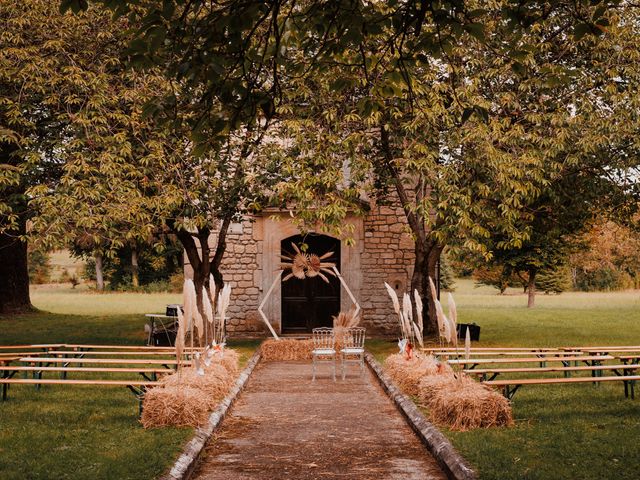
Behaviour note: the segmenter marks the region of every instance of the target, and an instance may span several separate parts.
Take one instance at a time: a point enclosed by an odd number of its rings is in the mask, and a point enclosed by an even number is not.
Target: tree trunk
[[[425,217],[411,206],[411,199],[406,189],[399,171],[395,166],[393,150],[385,122],[380,125],[380,146],[385,162],[385,166],[393,180],[398,198],[405,214],[408,224],[415,238],[415,253],[414,270],[411,282],[411,292],[417,290],[421,296],[425,310],[426,316],[424,323],[424,334],[438,334],[435,302],[430,289],[429,276],[437,283],[436,274],[439,257],[444,246],[439,245],[427,236]],[[421,201],[421,194],[416,193],[416,201]]]
[[[528,274],[529,274],[528,281],[528,301],[527,308],[533,308],[535,304],[535,296],[536,292],[535,281],[537,270],[536,268],[530,268]]]
[[[96,289],[99,291],[104,291],[104,287],[103,264],[103,260],[102,253],[96,251],[94,254],[95,265],[96,281]]]
[[[33,310],[30,300],[29,289],[29,282],[27,258],[27,244],[16,237],[24,234],[26,229],[24,224],[19,226],[20,232],[10,232],[0,234],[0,314],[12,314],[29,312]]]
[[[133,247],[131,251],[131,260],[132,280],[132,284],[135,288],[139,287],[139,272],[138,257],[138,253],[137,248]]]
[[[19,237],[26,235],[27,211],[25,187],[18,172],[18,184],[3,185],[0,189],[1,201],[11,209],[10,213],[17,215],[17,224],[14,229],[0,233],[0,314],[11,314],[28,312],[33,310],[30,300],[28,266],[27,246],[26,242],[21,241]],[[0,141],[0,165],[10,170],[16,169],[21,159],[17,154],[17,146],[4,141]],[[0,217],[0,223],[7,228],[6,222],[6,216],[4,212]]]

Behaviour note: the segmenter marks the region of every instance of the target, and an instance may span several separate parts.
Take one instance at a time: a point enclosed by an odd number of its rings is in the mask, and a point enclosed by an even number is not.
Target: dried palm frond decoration
[[[356,309],[351,308],[348,312],[339,312],[338,316],[333,316],[333,324],[334,328],[342,327],[343,328],[352,328],[357,326],[360,322],[360,317],[359,313],[356,313]]]
[[[416,336],[416,331],[418,327],[413,321],[413,314],[411,300],[409,295],[405,293],[403,296],[402,310],[401,310],[398,296],[393,288],[388,283],[384,282],[387,291],[392,301],[395,313],[397,314],[401,330],[402,338],[399,340],[398,345],[401,353],[405,353],[407,358],[411,358]],[[422,336],[422,330],[418,333]]]
[[[335,267],[335,263],[322,261],[332,256],[334,252],[330,251],[320,256],[313,254],[303,253],[294,242],[290,243],[296,253],[288,255],[281,255],[282,262],[280,267],[285,271],[290,270],[291,272],[284,277],[282,281],[286,281],[294,277],[302,280],[306,278],[312,278],[318,276],[323,279],[328,284],[329,280],[325,274],[336,276],[332,269]]]

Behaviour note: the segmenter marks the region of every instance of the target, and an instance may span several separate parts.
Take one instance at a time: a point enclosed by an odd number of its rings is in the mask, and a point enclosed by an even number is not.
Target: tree
[[[424,45],[417,46],[414,58],[385,53],[393,38],[393,29],[369,36],[351,50],[341,50],[340,61],[324,64],[316,76],[302,78],[282,101],[293,104],[284,112],[292,112],[281,134],[290,141],[282,155],[291,160],[290,172],[299,176],[282,187],[293,205],[307,207],[309,224],[318,219],[326,222],[334,212],[338,219],[354,196],[354,184],[364,181],[376,195],[395,192],[415,240],[416,261],[411,285],[432,305],[427,278],[434,278],[438,259],[445,246],[456,243],[487,256],[510,251],[513,271],[527,270],[534,286],[536,269],[554,264],[539,244],[546,232],[535,223],[558,218],[548,207],[570,214],[551,185],[578,197],[571,208],[582,208],[562,226],[572,231],[583,222],[595,195],[624,197],[630,184],[603,174],[608,168],[622,173],[631,166],[628,148],[607,157],[612,145],[622,145],[632,140],[637,126],[629,109],[625,113],[630,122],[624,126],[619,120],[623,98],[634,102],[631,84],[638,84],[634,70],[611,98],[601,86],[617,81],[610,68],[614,64],[629,67],[629,63],[614,52],[619,33],[631,47],[632,31],[614,32],[608,42],[557,34],[568,28],[567,19],[560,16],[541,22],[535,30],[517,34],[524,50],[496,56],[501,44],[513,44],[501,23],[485,24],[481,42],[470,31],[460,44],[426,55]],[[614,107],[598,113],[591,103]],[[350,165],[349,176],[340,171],[344,161]],[[430,309],[430,328],[435,329],[435,313]],[[598,59],[598,67],[592,69],[588,59]],[[439,38],[451,39],[446,30],[439,32]],[[308,195],[309,191],[318,192],[319,199]],[[566,72],[580,70],[578,78]],[[344,208],[335,208],[335,201],[342,202]],[[396,72],[397,64],[404,65],[401,73]],[[536,288],[530,288],[532,299]]]
[[[498,4],[486,9],[475,9],[468,3],[397,2],[366,4],[269,2],[255,1],[205,5],[203,1],[150,3],[133,9],[127,0],[106,2],[121,13],[140,20],[139,38],[132,46],[140,63],[166,65],[168,75],[193,85],[202,114],[191,118],[196,133],[209,126],[212,134],[235,130],[260,115],[286,112],[292,97],[313,98],[310,92],[331,100],[332,108],[322,110],[318,104],[298,103],[291,116],[308,121],[323,119],[322,140],[338,137],[351,156],[362,155],[366,145],[374,152],[375,184],[394,187],[416,241],[416,263],[412,285],[427,299],[429,295],[426,279],[434,275],[437,258],[447,242],[461,234],[469,235],[468,245],[479,249],[490,228],[504,233],[515,246],[528,235],[515,227],[519,209],[526,198],[535,197],[544,181],[543,152],[555,114],[568,118],[564,105],[549,108],[540,93],[556,100],[563,84],[566,95],[572,70],[585,64],[566,62],[564,56],[591,41],[585,34],[606,31],[610,5],[525,2]],[[324,198],[318,212],[340,215],[345,209]],[[156,105],[165,112],[176,100],[171,94]],[[84,1],[67,0],[62,5],[81,9]],[[432,330],[435,323],[434,302],[428,302]],[[336,171],[328,154],[323,157],[330,173]],[[344,189],[334,197],[340,205],[345,196]],[[301,144],[300,134],[290,125],[292,135]],[[347,127],[351,120],[359,124],[352,133]],[[326,191],[326,179],[317,179],[320,186]],[[297,184],[314,184],[305,179]],[[302,204],[303,196],[294,199]]]
[[[597,218],[591,228],[582,234],[579,239],[583,247],[571,255],[569,260],[574,288],[582,290],[611,290],[627,288],[638,288],[640,275],[640,238],[634,229],[603,218]]]
[[[95,55],[103,49],[105,44],[97,33],[100,29],[100,18],[93,24],[86,21],[86,15],[76,17],[53,14],[55,7],[42,0],[32,0],[25,2],[3,2],[0,6],[0,291],[0,313],[14,313],[31,309],[29,294],[27,260],[27,222],[35,213],[29,205],[28,187],[39,182],[48,182],[59,177],[62,167],[56,153],[61,144],[68,140],[66,128],[70,117],[77,108],[71,94],[81,77],[83,81],[90,82],[86,77]]]

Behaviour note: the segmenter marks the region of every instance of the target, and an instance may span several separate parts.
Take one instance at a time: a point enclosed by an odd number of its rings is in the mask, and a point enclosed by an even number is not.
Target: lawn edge
[[[183,452],[173,465],[168,473],[158,478],[158,480],[188,480],[194,471],[201,454],[209,440],[221,424],[227,413],[244,387],[261,357],[259,348],[252,356],[247,365],[239,375],[233,387],[227,395],[210,415],[207,423],[203,426],[197,428],[193,437],[185,446]]]
[[[441,433],[437,427],[427,420],[411,399],[402,392],[384,372],[382,367],[370,352],[365,352],[365,359],[369,367],[375,374],[379,382],[387,394],[426,447],[437,461],[449,479],[454,480],[478,480],[477,474],[468,463],[455,449],[446,437]]]

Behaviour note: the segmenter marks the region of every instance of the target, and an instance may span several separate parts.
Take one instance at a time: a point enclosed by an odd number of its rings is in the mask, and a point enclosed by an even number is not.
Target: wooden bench
[[[638,355],[618,355],[614,356],[624,364],[637,364],[640,359],[640,354]]]
[[[584,355],[584,352],[578,351],[568,352],[570,351],[482,351],[478,352],[471,351],[470,354],[472,357],[493,356],[511,356],[515,357],[524,356],[534,356],[543,357],[556,356],[560,357],[567,356],[575,356]],[[463,357],[466,355],[463,349],[456,352],[450,352],[434,351],[430,353],[437,357]]]
[[[30,344],[28,345],[0,345],[0,351],[13,350],[39,350],[43,351],[60,348],[64,346],[64,344]]]
[[[171,356],[175,357],[175,350],[169,351],[133,351],[129,350],[125,351],[80,350],[55,350],[47,353],[55,356],[63,355],[79,357],[96,356],[140,356],[142,357],[147,356]]]
[[[56,379],[26,378],[0,378],[0,383],[3,384],[2,401],[6,401],[8,396],[7,391],[9,385],[18,384],[45,385],[80,385],[103,386],[125,386],[135,395],[139,403],[139,413],[141,416],[142,410],[142,403],[146,390],[150,387],[161,385],[161,382],[155,381],[120,380],[98,379],[93,380],[85,379],[72,379],[62,380]]]
[[[40,364],[44,364],[67,363],[67,364],[76,363],[106,364],[117,365],[162,365],[169,369],[169,365],[177,367],[178,363],[177,359],[149,359],[127,358],[81,358],[47,357],[21,357],[17,360],[23,363]],[[182,365],[191,365],[191,360],[184,360],[179,363]]]
[[[524,385],[537,385],[560,384],[577,383],[598,382],[621,381],[625,384],[625,397],[628,397],[628,390],[630,386],[632,400],[634,397],[634,390],[635,382],[640,380],[640,375],[629,375],[625,376],[591,377],[555,378],[518,379],[508,380],[501,380],[485,381],[481,384],[494,387],[502,387],[504,396],[511,400],[519,388]]]
[[[9,356],[3,357],[5,356],[1,357],[0,358],[0,366],[7,365],[11,364],[12,362],[20,360],[22,357],[18,356]]]
[[[608,355],[597,356],[595,355],[587,356],[566,356],[552,357],[548,356],[540,357],[516,358],[502,358],[480,359],[448,360],[449,365],[473,365],[468,369],[474,369],[477,365],[492,364],[539,363],[541,367],[545,367],[546,363],[561,362],[565,367],[569,367],[571,362],[582,362],[588,365],[597,365],[601,362],[607,360],[613,360],[615,357]]]
[[[168,374],[170,370],[163,368],[135,368],[91,367],[77,367],[23,366],[0,366],[0,378],[12,378],[15,374],[20,372],[38,374],[38,378],[42,378],[42,372],[58,372],[64,374],[62,378],[66,378],[66,373],[82,373],[86,372],[93,373],[137,373],[144,377],[146,381],[156,381],[158,374]],[[151,374],[151,379],[146,375]]]
[[[556,367],[533,367],[515,368],[473,369],[462,371],[467,374],[474,374],[480,376],[482,381],[492,381],[503,373],[564,373],[565,378],[569,378],[572,371],[573,372],[587,371],[592,373],[592,377],[594,372],[599,373],[606,370],[613,371],[616,375],[621,376],[639,369],[640,365],[597,365],[593,366]],[[625,392],[628,386],[625,383]],[[488,375],[491,375],[488,379]]]
[[[139,346],[133,345],[103,345],[81,344],[62,344],[61,348],[76,350],[120,350],[149,351],[165,351],[174,352],[176,347],[168,346],[167,347],[161,346],[149,346],[143,345]],[[190,346],[185,346],[184,350],[186,351],[191,350]],[[194,347],[193,350],[199,350],[199,348]]]

